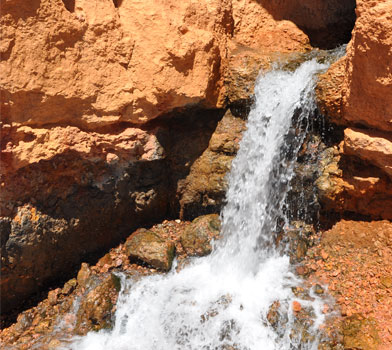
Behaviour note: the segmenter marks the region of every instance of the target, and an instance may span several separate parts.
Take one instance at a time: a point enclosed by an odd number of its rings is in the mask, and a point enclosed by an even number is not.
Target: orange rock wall
[[[353,32],[352,38],[347,47],[347,54],[330,68],[320,79],[317,90],[320,109],[333,122],[349,128],[344,130],[344,136],[339,152],[343,158],[339,165],[341,169],[341,175],[332,174],[332,186],[328,191],[327,201],[331,207],[335,201],[335,207],[341,210],[346,210],[377,218],[392,219],[392,213],[390,209],[392,201],[392,174],[391,170],[392,150],[392,38],[392,2],[387,0],[370,1],[358,0],[356,9],[357,19]]]

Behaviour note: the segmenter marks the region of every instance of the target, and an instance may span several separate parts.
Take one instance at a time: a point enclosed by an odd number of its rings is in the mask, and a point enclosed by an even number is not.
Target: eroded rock
[[[392,178],[392,134],[368,130],[347,128],[344,132],[344,150],[345,154],[354,155],[378,167]]]
[[[385,172],[374,166],[356,157],[345,155],[338,147],[326,148],[321,157],[320,175],[316,181],[319,199],[322,204],[324,211],[334,211],[342,214],[349,212],[358,214],[374,218],[392,219],[392,184],[390,178]]]
[[[242,134],[245,129],[245,120],[239,117],[235,117],[229,109],[217,125],[208,142],[208,146],[190,168],[186,178],[178,182],[177,191],[179,197],[180,217],[187,219],[193,218],[197,215],[218,212],[221,208],[227,187],[226,174],[230,170],[232,161],[237,153]]]
[[[320,79],[318,95],[322,109],[334,122],[349,125],[360,124],[381,130],[392,131],[392,80],[390,70],[392,58],[392,47],[390,35],[392,28],[392,4],[385,0],[374,2],[359,0],[356,8],[357,18],[352,37],[347,49],[347,55],[334,65]]]
[[[83,335],[87,334],[88,331],[96,331],[103,329],[111,328],[113,319],[113,308],[116,302],[118,294],[120,290],[120,282],[118,277],[113,274],[109,274],[103,281],[96,282],[91,280],[83,287],[89,289],[88,293],[84,296],[80,303],[76,316],[76,321],[75,330],[76,334]]]

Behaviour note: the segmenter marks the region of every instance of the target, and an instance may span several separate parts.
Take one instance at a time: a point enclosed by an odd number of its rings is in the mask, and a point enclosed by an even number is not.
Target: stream
[[[295,158],[307,132],[300,127],[315,109],[314,88],[317,73],[326,69],[329,65],[313,59],[302,64],[293,73],[277,68],[259,76],[255,89],[255,99],[241,143],[228,178],[229,184],[225,205],[221,213],[223,238],[215,242],[213,253],[207,257],[195,258],[185,267],[177,272],[175,266],[167,275],[156,275],[143,278],[138,281],[122,276],[122,290],[118,301],[114,329],[97,332],[90,332],[87,336],[75,339],[70,348],[77,350],[166,350],[170,349],[235,350],[289,350],[293,349],[316,350],[319,342],[318,330],[324,319],[321,300],[315,297],[310,300],[300,300],[292,293],[292,288],[302,282],[294,273],[287,254],[282,254],[283,249],[275,244],[277,231],[291,224],[285,214],[285,205],[294,171]],[[308,330],[309,336],[306,340],[294,331],[295,315],[292,309],[294,300],[300,302],[302,306],[312,310],[313,320]],[[279,324],[274,328],[266,318],[272,303],[279,301]]]

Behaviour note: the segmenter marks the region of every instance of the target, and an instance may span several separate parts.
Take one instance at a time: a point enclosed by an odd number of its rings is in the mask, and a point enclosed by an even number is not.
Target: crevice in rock
[[[119,8],[121,5],[123,1],[124,0],[113,0],[113,3],[116,8]]]
[[[62,0],[63,3],[65,7],[69,12],[73,13],[75,10],[75,0]]]
[[[296,0],[292,1],[280,0],[276,1],[264,0],[256,0],[277,20],[290,20],[308,35],[311,46],[323,49],[330,49],[346,43],[351,39],[351,32],[354,26],[356,18],[355,10],[356,4],[356,0],[328,0],[324,1],[304,0]]]

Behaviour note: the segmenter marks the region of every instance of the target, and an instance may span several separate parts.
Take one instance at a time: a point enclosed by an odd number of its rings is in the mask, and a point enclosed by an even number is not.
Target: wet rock
[[[224,115],[217,125],[201,154],[195,161],[190,168],[184,179],[180,180],[176,189],[179,200],[179,209],[181,218],[189,220],[199,215],[219,212],[223,202],[227,187],[226,175],[231,167],[231,163],[237,152],[242,135],[246,122],[243,118],[234,116],[229,109]],[[182,154],[182,150],[190,145],[188,144],[180,145],[182,149],[177,149],[176,154]],[[174,162],[178,162],[178,159],[173,159]],[[186,139],[186,143],[190,142]]]
[[[318,284],[317,283],[314,287],[314,292],[319,295],[325,294],[324,293],[324,289]]]
[[[275,301],[270,307],[268,312],[267,315],[267,320],[271,326],[275,329],[277,328],[279,321],[280,316],[279,313],[280,303],[279,301]]]
[[[76,315],[76,323],[75,332],[78,334],[83,335],[92,330],[97,331],[101,329],[109,328],[112,326],[113,316],[113,307],[115,304],[120,287],[118,277],[112,274],[110,274],[96,285],[96,281],[87,295],[83,297]],[[88,284],[86,288],[90,289]]]
[[[298,265],[296,268],[296,273],[301,276],[307,276],[310,272],[309,268],[306,266],[302,265]]]
[[[285,230],[285,237],[283,237],[283,241],[288,241],[290,259],[292,263],[298,263],[302,261],[305,257],[307,253],[309,247],[312,243],[311,238],[315,231],[312,225],[307,224],[301,221],[292,221],[290,227]]]
[[[78,273],[77,278],[77,282],[82,288],[86,288],[87,284],[88,281],[91,275],[91,271],[88,264],[86,263],[82,263],[81,268]]]
[[[219,236],[220,226],[220,222],[219,215],[215,214],[210,214],[212,215],[207,215],[196,218],[184,231],[180,236],[180,240],[181,244],[187,255],[196,255],[201,256],[208,255],[211,251],[212,248],[210,242],[213,238]]]
[[[139,229],[128,238],[125,244],[125,248],[130,260],[144,263],[160,270],[167,271],[171,270],[172,262],[174,257],[175,249],[174,243],[163,239],[157,233],[143,229]]]
[[[50,341],[48,345],[48,350],[54,350],[58,349],[61,345],[61,343],[58,339],[54,339]]]
[[[292,308],[294,312],[300,312],[302,310],[302,306],[298,301],[294,301],[292,304]]]
[[[65,295],[69,295],[75,289],[77,285],[77,279],[74,278],[65,283],[65,284],[62,290],[61,289],[61,293]]]
[[[219,314],[221,310],[224,310],[228,308],[232,301],[232,298],[230,294],[225,294],[227,295],[222,295],[219,299],[212,303],[211,304],[208,309],[200,318],[202,323],[206,322],[208,320],[213,317],[215,317]]]

